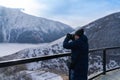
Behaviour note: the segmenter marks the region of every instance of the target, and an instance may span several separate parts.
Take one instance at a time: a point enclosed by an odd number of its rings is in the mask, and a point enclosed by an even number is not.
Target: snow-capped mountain
[[[55,40],[63,36],[67,33],[73,31],[73,29],[69,26],[60,22],[54,21],[39,17],[37,17],[30,15],[24,13],[19,9],[10,8],[0,7],[0,42],[4,42],[19,43],[37,43],[50,42]]]
[[[98,48],[105,47],[120,46],[120,35],[119,37],[120,31],[120,13],[116,13],[108,16],[104,17],[83,27],[84,28],[89,39],[90,48]],[[19,72],[25,70],[38,70],[54,72],[61,73],[61,72],[67,74],[68,70],[66,63],[68,59],[69,58],[64,57],[64,58],[55,59],[46,61],[30,63],[31,64],[25,64],[20,66],[16,66],[7,68],[0,69],[0,71],[4,71],[10,72],[13,73],[15,71]],[[6,60],[22,58],[27,58],[41,56],[57,54],[66,52],[68,50],[66,50],[62,47],[62,43],[64,39],[64,37],[62,38],[50,43],[48,46],[45,46],[41,48],[32,48],[26,49],[12,55],[7,56],[0,58],[0,60]],[[89,57],[90,61],[89,62],[89,74],[91,74],[95,72],[100,72],[102,69],[102,56],[101,51],[96,52],[98,53],[92,54],[90,52]],[[109,52],[108,50],[109,54],[107,54],[108,58],[107,63],[107,67],[108,69],[113,68],[119,66],[120,66],[120,61],[119,63],[120,57],[119,59],[120,53],[118,49],[117,54],[119,55],[115,56],[114,55],[113,50],[110,54],[110,50]],[[21,70],[21,66],[26,68],[22,68]],[[9,70],[10,68],[14,70]],[[5,74],[4,72],[2,73]],[[111,57],[112,55],[112,59]],[[6,76],[8,76],[7,74]]]
[[[120,35],[119,37],[120,31],[120,12],[119,12],[112,14],[97,20],[85,26],[82,26],[86,29],[86,33],[89,39],[90,48],[94,48],[109,47],[120,46]]]

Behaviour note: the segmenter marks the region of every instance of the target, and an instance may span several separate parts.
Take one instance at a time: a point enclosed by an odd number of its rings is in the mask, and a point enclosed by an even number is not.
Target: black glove
[[[66,36],[68,39],[71,39],[71,34],[68,33]]]
[[[67,37],[70,41],[70,38],[72,40],[76,40],[74,38],[74,34],[69,34],[68,32]]]

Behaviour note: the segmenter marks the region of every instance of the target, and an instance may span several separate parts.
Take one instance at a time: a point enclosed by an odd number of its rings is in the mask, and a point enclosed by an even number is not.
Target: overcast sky
[[[120,0],[0,0],[0,5],[13,8],[24,8],[25,11],[24,12],[37,16],[38,16],[50,19],[59,21],[67,24],[75,28],[75,27],[80,26],[86,25],[86,24],[95,20],[102,17],[112,13],[119,12],[120,10]]]

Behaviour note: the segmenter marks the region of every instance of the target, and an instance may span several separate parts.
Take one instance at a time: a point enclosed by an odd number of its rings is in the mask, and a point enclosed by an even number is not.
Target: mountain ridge
[[[27,13],[23,13],[20,9],[14,9],[2,7],[0,9],[0,30],[1,28],[0,33],[0,42],[4,42],[17,43],[41,43],[50,42],[55,40],[63,36],[67,33],[73,31],[74,29],[70,27],[70,26],[60,22],[47,19],[40,17],[38,17],[26,14]]]

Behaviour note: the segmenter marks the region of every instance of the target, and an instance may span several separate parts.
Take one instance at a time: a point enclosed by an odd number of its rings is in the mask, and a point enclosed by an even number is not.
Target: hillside
[[[37,17],[30,15],[24,13],[19,9],[10,8],[0,7],[0,42],[3,43],[1,42],[8,43],[42,43],[51,42],[55,40],[60,38],[69,32],[72,32],[73,30],[70,26],[57,21],[49,20],[41,17]]]

